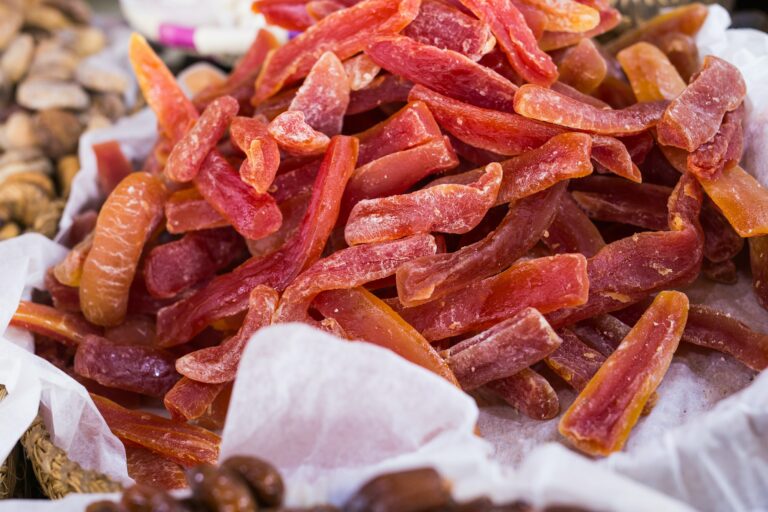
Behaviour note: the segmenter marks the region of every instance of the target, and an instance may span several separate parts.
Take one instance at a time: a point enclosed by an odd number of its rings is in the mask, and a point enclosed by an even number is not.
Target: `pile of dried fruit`
[[[127,444],[130,474],[140,482],[161,465],[169,476],[189,465],[216,460],[220,438],[205,427],[220,427],[241,354],[251,334],[268,324],[301,321],[342,336],[384,346],[473,393],[491,393],[532,418],[551,419],[561,412],[556,387],[570,385],[580,394],[559,421],[562,434],[584,452],[600,456],[621,449],[641,413],[647,413],[680,341],[724,352],[758,372],[768,366],[768,337],[709,307],[690,303],[678,289],[704,275],[720,280],[732,280],[744,238],[768,234],[768,192],[738,165],[742,150],[745,85],[736,67],[709,56],[701,67],[692,37],[706,18],[706,8],[696,4],[670,12],[604,46],[590,39],[617,24],[619,14],[604,0],[376,0],[321,3],[339,9],[319,15],[318,2],[262,1],[257,6],[288,27],[308,23],[306,31],[281,48],[263,31],[228,79],[187,100],[171,74],[142,38],[133,37],[129,53],[145,98],[157,115],[160,136],[142,172],[130,173],[116,145],[100,148],[104,180],[113,188],[92,231],[48,275],[47,286],[53,306],[23,301],[12,322],[42,335],[37,350],[87,385],[112,431]],[[764,239],[753,237],[757,292],[766,295]],[[131,409],[161,397],[173,420]]]
[[[125,73],[98,65],[90,57],[105,48],[106,37],[102,30],[89,25],[91,17],[90,6],[83,0],[10,0],[0,3],[0,240],[13,237],[23,232],[37,232],[50,237],[54,236],[74,176],[79,169],[77,150],[79,137],[85,131],[106,126],[126,113],[123,94],[130,81]]]

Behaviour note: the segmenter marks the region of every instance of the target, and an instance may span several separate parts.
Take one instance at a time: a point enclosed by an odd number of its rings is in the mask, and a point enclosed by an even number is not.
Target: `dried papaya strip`
[[[687,169],[695,175],[710,178],[716,177],[724,169],[738,164],[742,157],[744,146],[743,128],[742,124],[745,116],[745,109],[743,104],[735,110],[725,114],[722,123],[713,139],[701,145],[687,157]]]
[[[420,233],[438,232],[459,234],[468,232],[475,227],[494,204],[501,182],[503,172],[499,164],[494,163],[486,167],[484,174],[474,183],[468,186],[447,184],[431,187],[407,194],[362,201],[358,202],[352,210],[345,228],[345,239],[349,245],[386,241]]]
[[[177,191],[170,195],[165,205],[166,229],[170,234],[178,234],[196,230],[217,228],[228,225],[227,221],[215,210],[209,204],[200,194],[195,187]]]
[[[72,248],[64,259],[53,267],[53,271],[56,278],[61,284],[72,287],[79,287],[82,276],[83,266],[88,255],[92,247],[94,237],[93,230]]]
[[[182,489],[187,487],[185,472],[181,466],[169,459],[144,448],[130,444],[126,444],[125,449],[128,474],[137,484],[167,490]]]
[[[258,138],[251,141],[245,152],[247,157],[240,167],[240,176],[243,181],[252,187],[258,193],[262,194],[266,192],[272,184],[279,167],[280,159],[280,155],[278,146],[276,142],[270,138]]]
[[[562,195],[553,220],[543,234],[541,240],[549,249],[558,254],[567,253],[582,253],[589,259],[605,246],[605,241],[597,228],[575,202],[569,192]]]
[[[714,263],[721,263],[730,260],[738,255],[741,251],[744,245],[744,240],[731,226],[725,218],[712,203],[709,199],[705,199],[701,213],[701,223],[705,234],[704,255],[707,260]]]
[[[314,129],[329,136],[338,135],[341,131],[343,120],[349,101],[350,90],[346,73],[344,66],[337,56],[331,52],[325,52],[312,67],[290,104],[289,111],[300,111],[304,114],[306,123]]]
[[[661,14],[642,24],[636,28],[626,32],[606,45],[606,49],[611,53],[615,54],[623,49],[642,41],[654,43],[661,37],[669,33],[678,32],[691,36],[695,35],[703,24],[708,14],[707,8],[700,3],[693,3]]]
[[[212,322],[236,315],[247,308],[248,295],[252,289],[263,284],[282,291],[305,268],[313,263],[320,255],[337,220],[342,195],[357,158],[358,143],[355,138],[338,136],[333,138],[320,167],[307,211],[296,234],[279,250],[267,256],[251,258],[232,272],[215,278],[211,283],[191,296],[161,310],[158,314],[157,330],[159,343],[165,347],[187,342]],[[178,318],[184,318],[185,322],[179,322]]]
[[[649,398],[658,386],[666,373],[684,330],[688,314],[688,298],[680,292],[667,291],[659,294],[650,307],[622,342],[619,348],[609,357],[566,412],[559,423],[559,431],[580,450],[592,455],[607,455],[622,448]]]
[[[631,85],[637,101],[642,102],[657,101],[663,99],[671,101],[678,97],[685,89],[687,85],[677,70],[662,51],[652,44],[644,42],[639,42],[619,52],[617,58]]]
[[[768,236],[758,236],[749,239],[750,264],[751,268],[754,291],[759,303],[763,306],[764,309],[768,309]]]
[[[738,165],[724,170],[714,179],[698,178],[707,194],[739,235],[744,238],[768,234],[768,191],[752,176]]]
[[[239,102],[230,96],[225,96],[216,99],[209,104],[186,134],[175,144],[168,158],[164,171],[169,178],[177,182],[187,182],[193,180],[197,175],[208,153],[215,148],[219,140],[225,133],[230,123],[239,110]]]
[[[184,422],[191,420],[195,420],[205,415],[209,410],[216,399],[226,386],[226,384],[211,384],[196,381],[184,376],[166,393],[163,399],[164,406],[169,412],[174,420]]]
[[[591,105],[574,100],[555,91],[534,85],[525,85],[518,90],[515,99],[515,112],[529,118],[578,130],[591,132],[602,135],[630,135],[642,132],[656,125],[664,113],[668,102],[641,103],[619,110],[598,109]]]
[[[674,100],[669,105],[657,126],[657,137],[660,144],[681,148],[691,152],[715,137],[726,113],[734,110],[740,106],[746,95],[746,85],[738,68],[723,60],[713,56],[705,56],[701,71],[694,76],[686,89]]]
[[[492,49],[495,44],[495,39],[487,26],[475,18],[448,4],[437,0],[422,0],[419,15],[403,30],[403,35],[424,44],[461,53],[474,61],[478,61],[482,56]]]
[[[325,291],[318,295],[311,305],[327,318],[335,319],[351,339],[363,340],[391,350],[407,360],[431,371],[458,386],[456,378],[446,363],[421,334],[408,324],[393,310],[385,303],[370,292],[362,288],[350,288],[352,289]]]
[[[446,360],[464,390],[475,389],[490,382],[512,376],[522,371],[551,354],[561,345],[561,339],[549,325],[541,314],[535,308],[525,308],[510,318],[499,323],[471,338],[464,340],[445,351]]]
[[[462,4],[475,14],[478,18],[490,27],[500,47],[504,52],[515,71],[528,82],[548,86],[557,79],[557,69],[549,56],[540,49],[536,40],[524,17],[511,0],[461,0]]]
[[[699,70],[701,61],[699,54],[698,47],[694,38],[690,35],[679,32],[671,32],[666,34],[662,34],[655,38],[655,44],[667,57],[675,67],[686,84],[689,82],[691,77]]]
[[[374,62],[386,70],[444,95],[469,104],[493,110],[513,112],[514,97],[517,87],[502,76],[472,60],[460,53],[423,44],[404,36],[391,36],[376,40],[367,47],[366,52]]]
[[[359,114],[373,110],[383,105],[406,102],[413,83],[399,76],[386,73],[375,78],[372,82],[362,89],[354,91],[350,94],[350,102],[346,114],[351,115]]]
[[[540,12],[544,14],[545,23],[543,29],[549,31],[555,31],[579,33],[590,31],[597,27],[600,21],[600,14],[598,10],[573,0],[520,0],[533,7]]]
[[[308,28],[313,24],[313,20],[308,13],[305,1],[277,0],[256,0],[252,5],[253,11],[263,15],[267,23],[281,27],[287,30],[298,31],[302,31]]]
[[[112,432],[121,440],[135,444],[167,457],[185,467],[189,467],[203,463],[215,463],[219,455],[220,438],[215,434],[203,428],[177,422],[143,411],[135,411],[127,409],[103,397],[91,394],[92,399]]]
[[[100,329],[89,323],[79,315],[60,311],[52,307],[22,300],[10,321],[10,325],[28,330],[35,333],[69,344],[78,344],[85,340],[87,336],[101,334]]]
[[[733,260],[727,260],[720,262],[713,262],[707,259],[705,259],[702,266],[702,275],[707,279],[714,282],[719,283],[732,285],[737,283],[739,278],[736,266]]]
[[[443,297],[456,292],[471,283],[495,274],[505,269],[526,253],[535,245],[554,217],[559,200],[564,191],[564,186],[556,186],[523,199],[512,205],[504,218],[495,230],[479,241],[451,253],[442,253],[415,259],[401,266],[397,272],[397,286],[400,302],[406,306],[412,306]]]
[[[512,0],[513,5],[520,11],[535,39],[538,41],[540,40],[545,31],[545,26],[547,22],[547,15],[543,12],[532,5],[526,3],[521,0]],[[506,55],[502,53],[504,60],[508,62]]]
[[[175,356],[163,350],[146,346],[117,344],[99,336],[88,335],[78,346],[74,362],[74,370],[80,375],[93,380],[104,386],[120,389],[154,397],[161,397],[173,387],[180,377],[174,368]]]
[[[147,315],[129,315],[121,325],[105,329],[104,333],[104,337],[114,343],[153,346],[156,340],[154,319]]]
[[[591,39],[584,39],[576,45],[565,50],[556,60],[559,72],[559,81],[573,87],[584,94],[588,94],[595,90],[605,78],[607,71],[607,63]],[[574,2],[571,2],[576,5],[581,5]],[[595,15],[599,18],[596,10]]]
[[[561,81],[557,81],[550,86],[551,89],[563,95],[578,101],[592,105],[600,109],[609,109],[611,108],[609,104],[595,97],[583,93],[571,86]]]
[[[264,238],[257,240],[245,240],[251,256],[265,256],[281,248],[296,232],[306,211],[309,201],[311,192],[306,192],[295,196],[279,204],[280,209],[283,216],[283,222],[279,230],[272,234]]]
[[[270,122],[268,131],[270,135],[282,149],[296,155],[309,156],[322,154],[327,148],[330,141],[328,136],[312,128],[305,120],[304,113],[300,111],[289,111],[278,115],[275,119]]]
[[[117,325],[124,319],[127,309],[129,288],[132,282],[145,244],[163,219],[163,205],[167,196],[166,189],[158,178],[142,172],[138,172],[129,175],[116,187],[101,209],[94,232],[93,245],[85,260],[80,285],[80,302],[84,316],[97,325]]]
[[[560,346],[544,360],[548,367],[577,391],[582,391],[589,381],[607,359],[599,352],[592,349],[582,342],[576,334],[568,329],[562,329],[557,332],[562,341]]]
[[[488,383],[484,386],[520,412],[534,419],[543,420],[551,419],[557,416],[560,409],[559,400],[556,392],[545,378],[531,369],[526,369],[510,377]]]
[[[622,20],[622,14],[616,9],[607,5],[602,6],[592,5],[588,5],[592,2],[578,2],[594,8],[598,10],[599,14],[599,24],[591,30],[581,33],[565,32],[561,31],[549,32],[544,32],[542,36],[539,40],[539,45],[541,49],[548,52],[554,50],[560,49],[577,44],[584,39],[590,39],[608,32],[612,30],[620,24]]]
[[[97,178],[101,193],[105,196],[109,195],[119,183],[123,179],[134,170],[131,164],[125,156],[118,142],[114,140],[110,140],[102,143],[93,144],[92,149],[96,159],[97,173]]]
[[[382,69],[367,55],[362,53],[344,61],[343,65],[347,76],[350,91],[357,91],[365,88],[372,83]]]
[[[505,319],[526,307],[535,307],[544,314],[562,308],[582,304],[587,300],[589,286],[587,277],[586,260],[582,255],[568,254],[530,260],[517,263],[501,274],[472,283],[456,292],[449,300],[443,298],[410,308],[403,308],[398,302],[392,307],[430,341],[441,339],[487,328]]]
[[[484,109],[446,97],[422,86],[415,86],[408,97],[412,101],[419,100],[426,103],[440,126],[460,140],[472,146],[505,155],[517,155],[538,147],[554,136],[564,132],[562,128],[542,123],[514,114]]]
[[[311,322],[307,311],[313,299],[322,291],[357,287],[371,281],[394,275],[397,269],[404,263],[418,257],[435,254],[436,246],[432,235],[422,234],[394,241],[356,246],[340,250],[325,258],[318,261],[297,277],[295,281],[285,289],[273,319],[275,323],[298,321]]]
[[[404,28],[417,16],[420,4],[419,0],[366,0],[346,9],[332,13],[283,46],[271,53],[264,65],[257,81],[253,103],[257,104],[268,98],[280,90],[284,85],[293,83],[306,76],[319,57],[328,50],[334,52],[338,58],[344,60],[364,50],[368,43],[379,36],[395,34]]]
[[[613,315],[605,314],[595,316],[573,325],[568,328],[583,341],[606,357],[612,354],[629,332],[631,328]]]
[[[79,290],[75,287],[68,286],[61,283],[57,280],[53,272],[53,268],[49,268],[44,277],[44,286],[51,297],[54,307],[58,310],[63,312],[80,313],[79,294]]]
[[[599,135],[593,136],[592,151],[592,159],[600,165],[612,173],[637,183],[642,182],[642,176],[640,170],[634,162],[627,148],[621,140],[611,137]]]
[[[241,355],[252,335],[261,328],[269,325],[278,302],[278,295],[276,291],[268,287],[261,285],[256,287],[250,292],[249,301],[249,308],[242,325],[236,334],[217,346],[201,349],[190,353],[183,356],[176,361],[176,369],[183,375],[199,382],[215,384],[229,382],[234,380]]]
[[[331,0],[313,0],[306,3],[306,7],[307,13],[312,20],[316,22],[326,17],[332,13],[345,8],[344,4]]]

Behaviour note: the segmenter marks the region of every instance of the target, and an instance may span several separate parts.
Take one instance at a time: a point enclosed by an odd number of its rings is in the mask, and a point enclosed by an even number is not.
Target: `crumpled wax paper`
[[[522,417],[510,408],[482,408],[435,376],[375,346],[343,341],[301,325],[284,325],[262,330],[253,338],[244,355],[223,437],[222,454],[251,453],[274,461],[287,478],[291,505],[307,504],[329,499],[338,504],[364,480],[383,471],[426,465],[435,466],[453,482],[457,498],[486,494],[500,500],[523,498],[535,504],[566,503],[601,510],[760,510],[768,501],[768,377],[755,375],[727,356],[687,347],[681,349],[659,389],[660,399],[652,414],[638,422],[624,452],[596,462],[565,449],[556,433],[556,421],[538,422]],[[0,341],[0,383],[8,384],[11,394],[0,406],[0,455],[7,453],[13,441],[28,425],[41,397],[46,424],[55,434],[55,441],[86,467],[126,480],[124,455],[78,384],[44,362],[8,344],[10,338],[23,345],[27,338],[8,328]],[[768,36],[757,32],[727,31],[727,12],[715,6],[699,38],[703,55],[711,52],[731,60],[741,68],[750,87],[747,162],[763,162],[761,138],[768,95],[761,79]],[[40,237],[26,236],[0,244],[0,333],[21,296],[42,283],[43,270],[62,257],[64,248]],[[723,308],[761,332],[768,332],[768,315],[755,301],[747,275],[743,277],[733,287],[701,282],[686,290],[693,301]],[[130,158],[140,159],[149,149],[156,129],[150,113],[142,113],[115,126],[109,134],[92,135],[91,141],[117,138]],[[95,162],[83,153],[83,169],[61,228],[66,230],[73,214],[99,196],[94,184]],[[56,510],[82,510],[83,497],[74,497],[56,504]],[[575,398],[572,391],[559,392],[563,408]],[[765,185],[766,175],[746,164]],[[16,510],[14,502],[0,504],[0,509]],[[483,438],[472,435],[475,419]],[[52,504],[34,503],[38,509]],[[86,140],[80,151],[89,151]]]

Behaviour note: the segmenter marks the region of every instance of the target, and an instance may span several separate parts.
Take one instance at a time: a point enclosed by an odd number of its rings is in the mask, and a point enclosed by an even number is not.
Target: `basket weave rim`
[[[8,456],[6,460],[0,462],[0,499],[8,499],[13,497],[15,491],[18,478],[18,451],[15,447]],[[3,400],[8,394],[4,385],[0,384],[0,400]]]

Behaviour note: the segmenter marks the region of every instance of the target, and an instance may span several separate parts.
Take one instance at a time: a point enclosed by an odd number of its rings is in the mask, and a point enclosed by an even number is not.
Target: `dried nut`
[[[40,146],[49,157],[56,158],[76,152],[79,138],[85,128],[76,115],[67,111],[56,109],[47,109],[38,113],[33,120]]]
[[[73,21],[79,24],[86,24],[90,23],[92,16],[92,11],[88,3],[81,0],[43,0],[43,3],[57,9]]]
[[[2,184],[5,186],[16,183],[22,183],[33,184],[45,192],[49,198],[54,198],[56,195],[56,188],[51,177],[45,174],[33,171],[24,171],[10,176],[3,180]]]
[[[105,66],[104,63],[99,64],[89,59],[80,62],[75,71],[75,77],[77,81],[87,89],[99,92],[109,92],[122,93],[127,89],[129,81],[128,76],[121,70]]]
[[[20,227],[15,223],[11,222],[3,225],[0,229],[0,240],[5,240],[19,236],[21,232]]]
[[[8,178],[19,173],[32,172],[48,175],[52,174],[53,169],[50,160],[40,153],[37,148],[26,148],[21,150],[15,150],[5,153],[0,159],[0,184],[4,183]]]
[[[55,236],[58,230],[58,226],[65,206],[65,201],[60,199],[49,203],[48,208],[40,213],[35,219],[31,227],[32,231],[42,234],[44,236],[51,238]]]
[[[25,10],[25,18],[24,22],[26,26],[42,29],[51,32],[70,26],[73,23],[58,9],[44,5],[34,5]]]
[[[19,81],[25,75],[31,64],[35,46],[34,40],[32,36],[28,34],[20,34],[11,42],[0,60],[0,67],[9,81],[14,83]]]
[[[6,4],[0,3],[0,50],[4,50],[14,38],[22,26],[23,20],[23,16],[21,12],[12,6]]]
[[[452,500],[446,484],[434,469],[416,469],[395,473],[382,475],[371,480],[367,483],[350,498],[344,507],[344,512],[361,512],[374,510],[384,512],[404,510],[443,510],[449,507]]]
[[[17,111],[10,116],[4,125],[2,137],[2,145],[8,150],[19,149],[37,146],[38,142],[34,129],[32,120],[30,115],[23,111]]]
[[[57,108],[80,110],[87,108],[89,104],[89,98],[85,91],[78,84],[48,79],[32,79],[28,78],[19,85],[16,96],[18,103],[27,108],[38,110]]]
[[[56,32],[55,36],[57,43],[81,57],[89,56],[98,53],[106,47],[107,41],[106,36],[102,30],[96,27],[73,27]]]
[[[231,470],[238,474],[249,486],[260,506],[271,507],[279,507],[282,503],[284,491],[284,485],[279,472],[270,464],[254,457],[240,456],[234,456],[223,462],[222,466]]]
[[[75,70],[78,64],[79,60],[75,53],[60,46],[55,40],[50,39],[39,42],[35,50],[31,66],[28,72],[28,77],[41,78],[45,78],[65,81],[69,81],[73,79]]]
[[[35,219],[43,212],[47,211],[51,202],[49,194],[34,183],[20,181],[12,183],[4,183],[0,190],[0,205],[6,208],[10,211],[12,218],[22,224],[30,226],[34,223]]]
[[[76,174],[80,171],[80,164],[77,155],[72,154],[60,158],[57,164],[57,174],[62,196],[68,199],[71,189],[72,183]]]
[[[210,510],[215,511],[248,512],[256,512],[258,506],[251,492],[249,487],[237,473],[225,467],[218,467],[208,464],[203,464],[188,471],[187,478],[193,496]]]
[[[120,510],[131,512],[148,511],[157,512],[174,512],[179,510],[175,499],[163,490],[148,486],[136,484],[130,487],[124,491],[120,501]]]
[[[85,133],[100,130],[112,126],[112,121],[106,117],[101,115],[96,114],[91,116],[88,120],[88,123],[85,129]]]
[[[121,94],[113,93],[94,93],[91,98],[91,107],[89,111],[89,115],[101,115],[113,121],[115,121],[127,114],[127,108]]]

